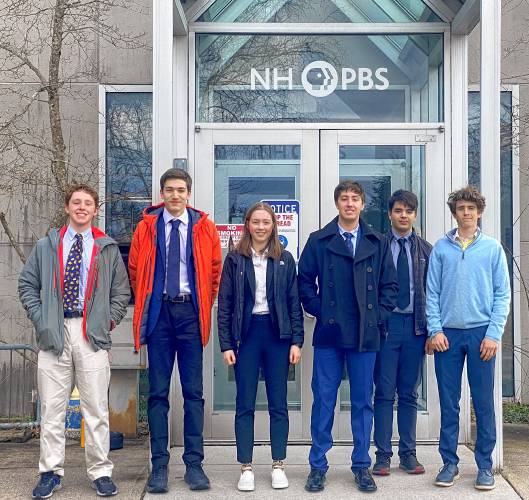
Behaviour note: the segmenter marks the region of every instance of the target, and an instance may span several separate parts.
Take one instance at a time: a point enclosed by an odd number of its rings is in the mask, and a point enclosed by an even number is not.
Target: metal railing
[[[7,376],[1,381],[3,386],[6,381],[8,386],[7,395],[8,400],[7,411],[7,422],[0,422],[0,429],[26,428],[40,425],[40,406],[38,396],[36,380],[36,370],[32,371],[27,368],[27,364],[34,362],[28,359],[28,351],[35,353],[35,360],[38,353],[36,348],[27,344],[0,344],[0,351],[9,351],[9,368],[7,372]],[[22,357],[22,371],[21,376],[22,396],[19,407],[22,411],[19,413],[13,413],[17,410],[13,406],[13,387],[15,379],[14,374],[14,370],[20,370],[19,365],[14,368],[13,357],[14,351]],[[26,399],[26,394],[31,394],[31,398],[29,402],[34,405],[31,417],[32,421],[14,421],[14,419],[26,416],[26,405],[28,402]],[[28,381],[29,376],[33,379]]]

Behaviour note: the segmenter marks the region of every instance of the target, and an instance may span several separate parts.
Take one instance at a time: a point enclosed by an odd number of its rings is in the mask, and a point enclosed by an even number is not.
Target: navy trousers
[[[236,356],[235,371],[237,388],[235,422],[235,431],[237,450],[237,460],[241,463],[251,463],[253,457],[254,435],[254,417],[260,367],[263,367],[270,420],[270,436],[272,456],[273,460],[285,460],[289,428],[287,401],[287,383],[289,364],[290,340],[280,340],[278,333],[273,326],[270,315],[253,315],[247,335],[243,338]]]
[[[461,380],[465,357],[467,364],[467,373],[473,405],[476,417],[477,435],[475,445],[475,460],[479,469],[492,469],[492,454],[496,441],[496,434],[494,400],[493,394],[494,384],[495,358],[487,362],[480,359],[480,346],[487,330],[487,326],[468,329],[443,329],[448,340],[449,348],[446,352],[435,352],[435,370],[437,379],[441,412],[441,424],[439,450],[444,463],[458,464],[459,460],[457,453],[457,448],[459,432],[459,403],[461,395]]]
[[[397,418],[399,437],[399,456],[403,456],[416,451],[417,389],[421,381],[425,347],[426,335],[415,335],[414,314],[403,314],[393,313],[388,322],[388,335],[386,339],[382,339],[381,348],[378,354],[375,369],[374,428],[374,440],[377,456],[386,457],[392,457],[391,441],[393,425],[393,407],[396,393],[398,397]]]
[[[327,471],[328,465],[326,454],[333,446],[332,431],[337,394],[342,378],[344,363],[346,363],[350,386],[351,408],[351,425],[354,446],[351,457],[353,471],[364,468],[369,468],[371,464],[369,453],[370,441],[373,419],[372,399],[373,395],[373,375],[376,356],[376,352],[366,352],[360,353],[351,349],[314,347],[314,354],[312,384],[313,400],[311,419],[311,430],[312,444],[309,455],[309,462],[312,469]]]
[[[153,466],[167,465],[169,461],[168,442],[168,430],[169,392],[171,378],[176,355],[184,403],[184,421],[183,425],[184,441],[184,452],[182,457],[186,466],[201,464],[204,457],[203,446],[204,409],[202,368],[203,364],[203,350],[200,333],[198,318],[192,303],[173,303],[164,301],[156,327],[148,337],[147,341],[149,364],[149,385],[148,414],[151,448],[151,458]]]

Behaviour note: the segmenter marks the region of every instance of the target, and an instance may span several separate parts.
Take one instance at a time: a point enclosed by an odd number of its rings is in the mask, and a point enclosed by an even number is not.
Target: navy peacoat
[[[301,302],[306,311],[317,318],[312,344],[316,347],[356,348],[360,352],[371,352],[380,350],[380,335],[385,334],[387,321],[396,304],[396,298],[398,289],[395,270],[388,239],[368,226],[361,218],[360,223],[360,237],[357,243],[354,258],[349,254],[338,228],[338,216],[322,229],[311,234],[301,255],[298,267],[298,285]],[[350,345],[348,333],[350,322],[357,320],[356,328],[358,341],[356,346]],[[358,309],[355,311],[353,300],[356,295]]]

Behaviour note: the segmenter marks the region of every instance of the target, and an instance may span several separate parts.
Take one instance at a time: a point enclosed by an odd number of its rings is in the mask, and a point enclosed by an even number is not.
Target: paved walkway
[[[235,462],[235,447],[206,447],[205,469],[212,483],[212,489],[202,492],[190,492],[183,480],[184,469],[180,457],[182,450],[178,448],[172,449],[170,471],[170,492],[165,495],[145,495],[144,499],[198,499],[202,500],[217,499],[267,500],[312,499],[312,500],[366,498],[366,494],[359,493],[354,485],[350,468],[350,448],[343,446],[334,447],[328,455],[331,467],[327,475],[327,485],[323,493],[307,493],[303,488],[308,471],[307,461],[308,447],[291,445],[288,450],[287,471],[291,486],[284,490],[272,490],[270,483],[270,446],[259,446],[254,449],[254,468],[256,479],[256,491],[243,493],[237,491],[236,486],[240,468]],[[396,468],[392,469],[391,477],[377,478],[378,491],[369,497],[375,499],[404,499],[409,500],[444,499],[465,500],[475,498],[496,500],[505,499],[515,500],[520,498],[514,490],[502,476],[496,476],[496,490],[488,493],[475,490],[473,486],[476,471],[472,452],[467,447],[460,447],[460,477],[452,488],[436,488],[432,483],[440,465],[440,459],[435,446],[419,446],[418,457],[426,468],[426,474],[419,476],[410,476]]]

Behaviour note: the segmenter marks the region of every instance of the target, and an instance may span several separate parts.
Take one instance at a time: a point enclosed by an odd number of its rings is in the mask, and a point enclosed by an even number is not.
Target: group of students
[[[133,235],[128,261],[130,282],[135,298],[133,325],[135,350],[146,343],[149,363],[148,413],[152,467],[146,491],[160,494],[168,491],[168,422],[170,382],[176,357],[184,404],[184,479],[191,490],[207,490],[211,485],[203,469],[204,449],[203,349],[210,337],[212,307],[218,293],[218,338],[225,363],[234,366],[237,390],[235,420],[237,460],[241,465],[238,490],[254,491],[253,457],[255,405],[260,369],[264,374],[269,413],[273,488],[289,487],[285,469],[289,425],[287,399],[288,366],[300,362],[304,339],[303,310],[317,319],[312,340],[313,360],[310,471],[304,489],[315,492],[324,490],[337,395],[345,366],[349,377],[353,444],[351,459],[355,484],[360,491],[371,492],[377,488],[372,475],[389,476],[392,453],[393,404],[398,396],[399,467],[411,475],[426,472],[416,456],[417,393],[425,354],[434,354],[441,412],[440,451],[443,463],[434,484],[451,487],[458,474],[459,405],[462,372],[465,361],[477,422],[475,457],[478,469],[475,485],[477,489],[493,489],[492,452],[496,441],[493,394],[495,357],[509,311],[510,281],[506,258],[500,243],[480,232],[479,220],[485,208],[485,198],[471,186],[451,193],[447,203],[458,225],[433,247],[412,229],[419,209],[416,195],[403,189],[393,193],[387,209],[392,228],[385,236],[372,229],[361,217],[366,197],[361,184],[346,179],[334,189],[337,217],[308,238],[297,267],[293,256],[280,245],[275,214],[267,203],[257,203],[247,210],[242,238],[222,264],[220,242],[214,223],[202,212],[189,206],[192,178],[182,169],[169,169],[160,179],[161,204],[147,208]],[[117,495],[109,453],[108,397],[110,333],[124,316],[130,299],[129,280],[116,242],[91,225],[100,204],[96,190],[80,183],[70,188],[64,202],[70,224],[38,241],[19,276],[19,297],[35,327],[39,349],[37,374],[41,406],[40,478],[32,498],[48,498],[60,487],[64,470],[64,419],[73,380],[79,389],[86,431],[87,476],[99,496]],[[373,421],[376,458],[372,471],[369,450]]]

